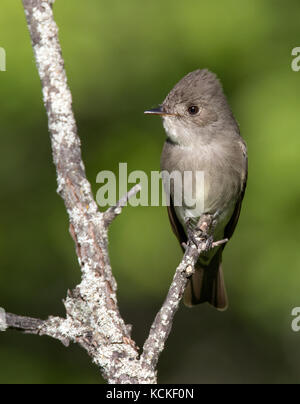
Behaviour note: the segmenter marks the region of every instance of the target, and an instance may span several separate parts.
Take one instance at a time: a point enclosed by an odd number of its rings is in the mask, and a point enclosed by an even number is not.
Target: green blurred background
[[[160,103],[174,84],[189,71],[205,67],[218,73],[249,148],[249,181],[239,225],[224,255],[224,268],[230,303],[229,311],[220,313],[206,305],[187,310],[183,305],[177,314],[172,332],[159,363],[159,380],[163,383],[294,383],[300,382],[300,335],[291,331],[291,308],[300,305],[300,267],[299,228],[300,224],[299,149],[300,74],[291,70],[291,50],[300,44],[299,1],[228,1],[172,0],[144,2],[137,0],[88,1],[57,0],[54,8],[77,120],[87,174],[95,193],[99,187],[96,183],[97,172],[106,169],[118,172],[118,162],[128,162],[128,170],[159,170],[160,153],[165,137],[160,120],[143,116],[143,111]],[[44,318],[51,314],[64,316],[63,299],[68,288],[74,287],[81,277],[63,203],[56,193],[56,180],[40,86],[24,16],[21,1],[2,0],[0,11],[0,44],[7,52],[7,72],[0,72],[1,94],[0,181],[1,185],[0,276],[0,305],[10,312]],[[112,225],[110,233],[110,247],[112,266],[117,279],[120,308],[127,322],[133,324],[133,336],[141,347],[152,321],[165,296],[175,268],[181,258],[181,251],[170,229],[165,207],[128,207]],[[67,349],[56,341],[9,331],[0,335],[0,383],[98,383],[103,381],[99,372],[84,351],[74,345]]]

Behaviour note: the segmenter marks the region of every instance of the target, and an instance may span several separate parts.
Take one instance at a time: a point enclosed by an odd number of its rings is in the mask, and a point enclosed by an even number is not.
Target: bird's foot
[[[213,242],[213,238],[212,237],[208,232],[208,226],[207,222],[199,222],[196,226],[195,223],[189,218],[185,220],[188,238],[188,239],[198,250],[200,243],[201,243],[205,240],[207,240],[207,250],[210,249]],[[186,243],[183,247],[186,249]]]
[[[227,238],[222,240],[214,241],[213,235],[217,223],[217,219],[220,214],[218,210],[214,215],[203,215],[200,219],[197,224],[191,218],[187,218],[185,221],[188,239],[188,243],[182,243],[182,247],[186,250],[189,245],[194,245],[198,250],[201,243],[205,242],[205,246],[204,250],[207,252],[212,249],[224,244],[228,242]]]
[[[212,249],[213,248],[214,240],[212,235],[208,235],[207,240],[206,238],[206,242],[205,251],[208,251]]]
[[[190,218],[189,218],[185,220],[186,228],[188,239],[189,240],[193,242],[196,246],[197,247],[202,238],[202,230],[195,225],[195,222]]]

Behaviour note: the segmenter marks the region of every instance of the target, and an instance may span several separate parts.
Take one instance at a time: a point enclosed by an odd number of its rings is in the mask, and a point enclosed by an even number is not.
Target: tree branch
[[[5,324],[6,328],[10,328],[34,334],[38,334],[40,329],[43,325],[44,321],[41,320],[28,317],[20,316],[9,313],[5,313]]]
[[[187,279],[194,271],[194,266],[200,254],[208,249],[207,236],[200,237],[197,248],[193,242],[188,242],[184,256],[176,271],[166,299],[152,325],[149,336],[144,345],[143,353],[139,359],[138,350],[130,335],[130,326],[126,325],[119,312],[116,293],[117,285],[112,273],[108,252],[108,226],[120,213],[130,197],[140,191],[140,185],[136,186],[113,207],[108,209],[104,214],[99,212],[86,176],[81,154],[80,142],[72,109],[72,97],[68,85],[58,37],[58,30],[53,18],[52,5],[55,0],[23,0],[23,4],[42,87],[44,104],[47,112],[53,157],[57,175],[58,191],[64,202],[70,220],[70,232],[74,241],[81,271],[81,282],[73,291],[69,291],[64,303],[66,310],[66,318],[50,317],[46,321],[9,314],[0,308],[0,331],[12,328],[40,335],[47,335],[57,339],[67,345],[71,342],[77,343],[85,349],[101,370],[103,377],[110,383],[157,383],[156,367],[159,356],[163,349],[171,329],[174,315],[177,310],[187,283]],[[212,226],[212,218],[207,216],[201,223],[203,234],[208,234]]]
[[[210,247],[208,243],[208,236],[213,226],[213,217],[209,215],[203,215],[198,224],[198,228],[204,234],[197,241],[197,247],[193,241],[189,240],[187,244],[184,256],[177,268],[165,301],[158,313],[153,323],[148,337],[143,348],[143,353],[141,356],[142,365],[148,368],[156,368],[159,357],[164,348],[165,343],[171,330],[174,316],[178,308],[188,282],[188,278],[195,272],[195,265],[201,253],[207,252]]]
[[[101,368],[104,376],[110,382],[129,383],[137,379],[140,369],[137,359],[138,353],[130,338],[129,330],[120,315],[118,307],[116,294],[117,286],[111,270],[107,245],[107,232],[102,214],[98,210],[92,194],[90,185],[86,178],[84,165],[81,156],[80,142],[72,109],[72,99],[64,68],[64,63],[58,37],[58,29],[54,21],[52,9],[53,0],[23,0],[26,17],[36,60],[37,67],[42,85],[44,103],[48,117],[48,123],[51,139],[53,158],[57,173],[58,191],[64,201],[69,217],[71,234],[75,242],[79,262],[82,272],[82,280],[75,290],[69,294],[65,302],[67,318],[60,326],[62,335],[84,347],[92,357],[94,362]],[[135,369],[133,365],[135,361],[137,365]]]

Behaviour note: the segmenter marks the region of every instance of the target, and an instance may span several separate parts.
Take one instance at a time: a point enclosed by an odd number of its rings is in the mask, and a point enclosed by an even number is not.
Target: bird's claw
[[[207,237],[206,241],[206,245],[205,250],[208,251],[212,249],[213,247],[214,240],[212,235],[211,235]]]
[[[189,218],[185,220],[188,238],[197,248],[200,242],[203,237],[203,232],[200,228],[196,227],[195,226],[195,225],[190,218]]]
[[[205,251],[206,250],[207,251],[213,248],[214,241],[212,235],[208,233],[206,227],[202,225],[203,226],[199,226],[193,227],[193,224],[190,218],[185,221],[186,223],[187,233],[189,241],[198,249],[201,242],[206,241]]]

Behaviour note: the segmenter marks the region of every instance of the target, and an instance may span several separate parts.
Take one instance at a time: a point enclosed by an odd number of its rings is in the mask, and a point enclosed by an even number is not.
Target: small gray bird
[[[161,159],[161,167],[163,171],[169,173],[180,172],[181,176],[174,177],[170,189],[170,205],[168,211],[170,222],[174,232],[182,246],[186,243],[190,232],[196,229],[200,218],[204,214],[214,215],[215,223],[213,238],[216,241],[231,237],[237,224],[245,191],[247,178],[247,150],[246,145],[240,135],[238,125],[234,118],[220,83],[215,74],[205,69],[191,72],[176,84],[159,108],[146,111],[144,113],[162,116],[167,138],[163,148]],[[196,271],[189,281],[185,292],[184,301],[187,306],[208,302],[220,310],[225,310],[228,304],[221,263],[225,244],[211,250],[199,259],[196,265]],[[183,204],[176,206],[173,201],[178,199],[178,193],[191,188],[191,196],[198,202],[194,208],[182,198]],[[203,172],[204,178],[201,185],[195,172]],[[184,172],[192,172],[192,176],[188,178],[184,177]],[[176,181],[180,181],[185,186],[180,186]]]

